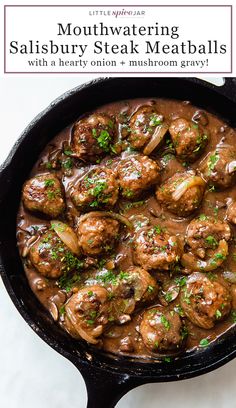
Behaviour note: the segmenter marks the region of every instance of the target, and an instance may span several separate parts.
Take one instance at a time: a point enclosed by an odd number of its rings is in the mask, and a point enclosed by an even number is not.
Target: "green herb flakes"
[[[207,347],[209,344],[209,340],[206,338],[202,339],[201,339],[199,343],[199,346],[203,348],[203,347]]]

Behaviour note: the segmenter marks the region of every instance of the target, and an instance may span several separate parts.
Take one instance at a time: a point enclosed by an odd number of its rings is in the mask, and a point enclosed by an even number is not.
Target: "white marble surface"
[[[54,351],[38,337],[27,325],[19,314],[10,300],[0,279],[0,408],[63,408],[67,405],[71,408],[84,408],[86,404],[86,391],[82,377],[72,364]],[[197,378],[180,382],[164,384],[151,384],[140,387],[127,394],[118,404],[117,408],[151,408],[165,406],[165,408],[181,408],[186,405],[192,408],[236,408],[235,393],[235,376],[236,360],[213,372]],[[0,101],[1,123],[0,150],[0,163],[4,160],[15,140],[30,120],[56,97],[65,91],[91,78],[60,77],[50,78],[23,78],[9,77],[0,80]]]

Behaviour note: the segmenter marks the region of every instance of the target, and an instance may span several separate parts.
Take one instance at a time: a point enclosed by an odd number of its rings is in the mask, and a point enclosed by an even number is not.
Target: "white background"
[[[84,383],[80,374],[73,365],[57,353],[46,344],[28,327],[11,302],[0,279],[0,404],[0,408],[64,408],[68,406],[72,408],[86,408],[86,392]],[[164,384],[151,384],[140,387],[127,394],[118,404],[118,408],[155,408],[164,406],[166,408],[182,408],[186,406],[193,408],[236,408],[235,395],[235,378],[236,360],[213,372],[197,378],[180,382]],[[34,78],[10,78],[0,79],[0,86],[1,96],[0,101],[1,123],[0,154],[0,161],[4,160],[10,148],[28,122],[54,99],[65,91],[91,78]]]

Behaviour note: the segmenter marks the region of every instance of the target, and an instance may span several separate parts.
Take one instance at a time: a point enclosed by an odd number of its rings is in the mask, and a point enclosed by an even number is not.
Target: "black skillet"
[[[146,383],[171,381],[189,378],[208,372],[224,364],[236,356],[236,332],[233,330],[210,346],[197,352],[186,353],[176,360],[170,363],[164,361],[156,363],[151,363],[136,361],[129,358],[116,358],[93,349],[83,342],[79,342],[72,339],[55,324],[30,290],[21,263],[16,245],[15,233],[16,229],[16,215],[20,199],[21,187],[28,175],[38,156],[47,143],[62,129],[77,118],[80,114],[90,111],[100,105],[117,100],[140,97],[161,97],[187,100],[220,116],[232,126],[236,127],[236,78],[226,79],[224,87],[218,87],[197,79],[189,78],[102,78],[78,87],[66,93],[56,100],[33,120],[25,130],[13,148],[0,170],[0,214],[1,218],[0,239],[0,269],[3,281],[10,296],[16,307],[31,328],[48,344],[72,362],[79,370],[84,378],[88,393],[88,408],[112,408],[124,394],[133,388]],[[14,120],[14,111],[11,118]]]

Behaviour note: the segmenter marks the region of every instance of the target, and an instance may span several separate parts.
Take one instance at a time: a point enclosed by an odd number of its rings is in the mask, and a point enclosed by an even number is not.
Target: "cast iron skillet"
[[[71,338],[53,322],[29,288],[21,263],[16,245],[15,233],[16,229],[16,218],[22,185],[43,148],[55,134],[77,118],[80,114],[92,110],[98,106],[112,101],[138,97],[161,97],[187,100],[220,116],[232,126],[236,126],[236,78],[226,79],[225,85],[220,88],[199,80],[191,78],[102,78],[78,87],[66,93],[59,98],[33,120],[25,130],[13,148],[5,163],[1,166],[0,179],[0,215],[1,219],[0,238],[0,270],[3,281],[10,296],[16,307],[28,324],[45,342],[71,361],[79,370],[83,376],[87,387],[89,408],[112,408],[125,393],[131,389],[145,383],[171,381],[189,378],[208,372],[224,364],[236,356],[236,334],[235,329],[209,347],[196,352],[187,353],[172,363],[162,362],[158,363],[142,362],[128,358],[115,358],[92,348],[83,342],[76,341]]]

